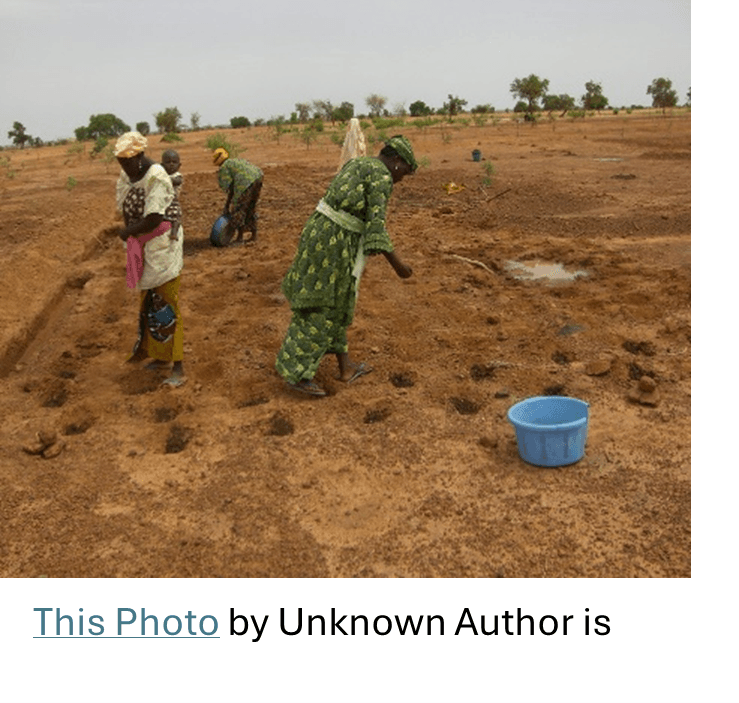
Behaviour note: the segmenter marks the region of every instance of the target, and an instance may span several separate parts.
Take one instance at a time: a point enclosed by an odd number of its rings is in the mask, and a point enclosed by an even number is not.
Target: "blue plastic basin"
[[[508,419],[515,428],[519,454],[524,461],[537,466],[552,467],[562,466],[574,463],[583,457],[587,437],[589,404],[582,400],[560,396],[541,396],[527,399],[515,404],[508,411]]]
[[[232,233],[228,232],[226,226],[230,219],[225,215],[221,215],[215,222],[213,225],[210,236],[210,241],[213,246],[220,247],[227,246],[230,240]]]

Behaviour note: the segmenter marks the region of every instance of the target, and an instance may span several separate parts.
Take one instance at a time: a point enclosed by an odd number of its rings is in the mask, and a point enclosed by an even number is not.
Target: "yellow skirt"
[[[160,342],[152,336],[145,321],[146,317],[146,298],[149,291],[141,291],[139,338],[133,350],[132,357],[149,358],[166,362],[182,361],[184,356],[184,337],[182,317],[179,305],[179,292],[181,280],[181,275],[151,290],[161,297],[172,309],[176,318],[175,329],[168,341]]]

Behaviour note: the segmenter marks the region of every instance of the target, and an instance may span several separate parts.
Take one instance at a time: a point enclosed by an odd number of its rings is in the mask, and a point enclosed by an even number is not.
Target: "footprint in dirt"
[[[48,388],[44,389],[43,393],[42,406],[49,408],[56,408],[61,407],[67,402],[69,395],[68,391],[63,382],[56,382],[51,384]]]
[[[648,356],[654,356],[656,353],[655,345],[648,341],[638,342],[631,340],[627,340],[623,342],[622,346],[625,350],[634,355],[641,354]]]
[[[385,406],[367,410],[364,417],[363,422],[366,424],[372,424],[384,421],[391,415],[391,409],[386,406]]]
[[[470,376],[473,380],[478,381],[486,380],[494,378],[497,368],[495,364],[490,363],[488,364],[473,364],[470,368]]]
[[[120,383],[121,389],[124,395],[141,395],[156,391],[161,387],[162,379],[157,373],[141,369],[139,370],[133,370],[120,378]]]
[[[165,445],[165,453],[169,454],[182,452],[187,447],[192,435],[192,430],[176,423],[170,426],[170,430]]]
[[[257,395],[248,397],[236,403],[236,408],[245,408],[252,407],[263,404],[269,403],[269,398],[264,395]]]
[[[554,384],[556,385],[549,386],[543,389],[542,394],[545,396],[566,396],[566,389],[564,385],[560,384]]]
[[[78,409],[72,411],[67,417],[63,429],[63,434],[68,436],[73,435],[80,435],[85,433],[94,425],[97,418],[93,413],[85,409]]]
[[[480,404],[465,398],[453,397],[450,401],[455,410],[462,415],[470,415],[477,414],[481,408]]]
[[[294,433],[294,426],[288,418],[276,412],[269,420],[268,427],[265,433],[272,436],[287,436]]]
[[[390,379],[391,383],[397,388],[409,388],[414,386],[415,382],[413,376],[408,372],[399,372],[391,374]]]
[[[178,411],[174,408],[164,406],[166,407],[159,407],[154,410],[154,421],[157,423],[165,423],[173,421],[178,415]]]

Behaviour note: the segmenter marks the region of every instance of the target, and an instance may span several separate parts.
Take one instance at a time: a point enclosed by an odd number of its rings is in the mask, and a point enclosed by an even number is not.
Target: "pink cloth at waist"
[[[145,244],[154,238],[168,232],[171,228],[171,222],[164,220],[154,231],[138,236],[130,236],[126,241],[127,249],[126,272],[126,279],[127,287],[131,289],[135,289],[143,274],[144,268],[144,248]]]

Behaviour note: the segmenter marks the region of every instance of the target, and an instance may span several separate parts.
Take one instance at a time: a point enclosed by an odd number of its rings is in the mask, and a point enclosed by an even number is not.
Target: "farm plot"
[[[284,133],[277,142],[264,127],[233,133],[244,155],[265,170],[258,244],[218,250],[207,244],[209,228],[223,204],[202,132],[184,134],[182,143],[186,252],[182,289],[188,383],[179,390],[161,388],[161,377],[122,363],[134,340],[138,299],[125,289],[122,243],[110,238],[117,167],[54,146],[12,153],[13,179],[0,177],[0,273],[7,288],[0,307],[0,476],[0,575],[7,577],[690,577],[690,117],[677,114],[671,117],[629,115],[526,125],[504,120],[483,127],[403,128],[424,166],[395,187],[387,225],[399,253],[414,269],[414,277],[401,281],[381,257],[369,262],[350,339],[352,354],[375,370],[349,387],[334,379],[335,361],[325,358],[317,379],[331,391],[326,399],[298,398],[286,389],[272,366],[291,313],[279,290],[301,228],[337,168],[338,148],[326,138],[308,146]],[[540,469],[521,462],[506,411],[518,399],[541,394],[570,395],[590,403],[590,433],[584,459],[562,469]],[[167,146],[153,136],[149,152],[156,160]]]

